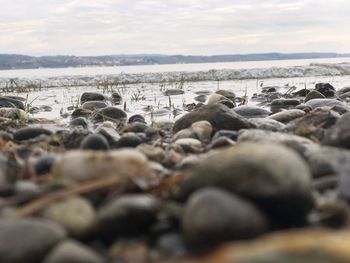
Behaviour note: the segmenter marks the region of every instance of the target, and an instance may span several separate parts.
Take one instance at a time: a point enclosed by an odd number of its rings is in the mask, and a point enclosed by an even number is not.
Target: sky
[[[260,53],[269,52],[327,52],[350,53],[350,7],[349,0],[230,0],[33,0],[0,0],[0,53],[37,55],[100,55],[123,54],[164,54],[203,55]]]

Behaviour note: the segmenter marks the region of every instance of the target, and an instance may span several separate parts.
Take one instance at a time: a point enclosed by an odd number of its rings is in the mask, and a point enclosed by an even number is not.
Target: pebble
[[[269,110],[254,106],[253,106],[241,105],[243,106],[239,106],[233,109],[233,111],[242,116],[246,118],[264,118],[270,115],[271,113]]]
[[[81,142],[80,147],[81,149],[88,150],[108,150],[110,149],[109,144],[106,138],[103,136],[99,134],[91,134],[84,138],[85,139]]]
[[[272,101],[270,108],[271,112],[274,113],[278,112],[285,109],[293,109],[300,104],[299,100],[295,99],[276,99]]]
[[[220,189],[212,188],[204,188],[195,192],[189,199],[186,204],[182,221],[182,226],[185,240],[189,245],[198,247],[203,246],[211,246],[225,241],[246,239],[258,236],[265,232],[268,228],[268,221],[255,205],[235,195]]]
[[[105,99],[104,95],[100,93],[92,92],[85,92],[81,95],[80,100],[80,101],[82,104],[88,101],[104,101]]]
[[[25,106],[23,102],[20,100],[13,98],[5,96],[0,96],[0,108],[17,108],[21,110],[25,110]]]
[[[180,89],[169,89],[165,91],[164,94],[166,96],[181,95],[185,93],[184,90]]]
[[[13,135],[14,140],[19,141],[23,141],[35,138],[42,135],[50,135],[53,133],[49,130],[44,128],[36,127],[26,127],[24,128],[18,129]]]
[[[325,135],[323,139],[323,144],[332,146],[336,146],[341,148],[350,149],[350,113],[343,114],[340,118],[333,126],[326,130]]]
[[[124,111],[116,107],[110,106],[108,107],[107,107],[94,111],[94,120],[97,121],[104,121],[119,122],[122,120],[126,119],[127,115]]]
[[[306,114],[305,111],[297,109],[293,109],[289,110],[286,110],[276,113],[267,117],[270,119],[272,119],[282,123],[287,123],[295,119],[297,119],[304,116]]]
[[[83,103],[81,107],[83,108],[81,109],[92,111],[103,108],[107,107],[107,104],[105,102],[101,101],[88,101],[84,103]]]
[[[316,90],[312,90],[306,97],[304,100],[304,102],[306,102],[313,99],[324,99],[327,97],[325,96],[321,93]]]

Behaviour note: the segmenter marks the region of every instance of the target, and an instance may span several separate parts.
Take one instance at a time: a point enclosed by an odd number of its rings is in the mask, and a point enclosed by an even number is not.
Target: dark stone
[[[92,112],[88,110],[84,110],[84,109],[79,108],[77,109],[76,109],[73,111],[71,117],[72,115],[72,118],[84,117],[88,117],[91,116]]]
[[[338,120],[337,120],[336,124],[331,127],[330,129],[326,130],[325,135],[323,139],[323,144],[327,145],[340,147],[343,148],[350,149],[350,113],[345,113],[347,114],[342,115],[340,119]]]
[[[313,99],[325,99],[326,97],[321,93],[316,90],[312,90],[306,97],[304,101],[305,102],[306,102]]]
[[[0,262],[9,263],[37,263],[41,261],[56,244],[65,238],[65,231],[59,226],[50,222],[38,219],[27,219],[23,220],[0,220]]]
[[[234,141],[236,141],[238,136],[238,132],[237,131],[225,130],[220,130],[216,132],[212,138],[212,140],[215,140],[220,137],[226,137]]]
[[[146,123],[145,119],[142,115],[138,114],[134,114],[136,115],[133,115],[129,118],[128,123],[138,122],[145,123]]]
[[[327,83],[317,83],[315,86],[316,91],[320,92],[322,94],[326,97],[334,97],[335,95],[335,89],[331,84]]]
[[[225,90],[219,90],[215,92],[217,93],[215,94],[217,94],[221,95],[234,102],[235,102],[235,97],[236,97],[235,93],[231,92],[233,91]]]
[[[264,118],[270,115],[271,113],[270,111],[259,107],[253,106],[241,105],[243,106],[239,106],[233,109],[234,112],[246,118]]]
[[[309,106],[313,109],[315,109],[319,107],[325,107],[325,106],[329,107],[333,107],[335,106],[343,108],[348,108],[345,103],[335,99],[313,99],[306,102],[305,105]]]
[[[223,99],[218,102],[218,103],[222,104],[226,106],[231,109],[235,107],[236,105],[234,102],[228,99]]]
[[[25,110],[25,106],[23,102],[21,101],[20,100],[5,96],[0,96],[0,108],[17,108],[23,110]]]
[[[350,92],[350,87],[344,87],[336,91],[336,93],[339,97],[340,96],[343,94]]]
[[[88,101],[104,101],[105,99],[104,95],[100,93],[90,92],[85,92],[81,95],[80,100],[81,101],[79,102],[84,103]]]
[[[305,112],[301,110],[297,109],[293,109],[289,110],[285,110],[274,114],[269,116],[268,118],[271,119],[284,123],[287,123],[293,120],[304,116],[305,114]]]
[[[302,89],[300,90],[299,90],[295,92],[293,92],[293,95],[299,97],[303,97],[307,96],[310,92],[310,90],[308,89]]]
[[[83,102],[82,109],[92,111],[99,109],[101,109],[107,107],[107,104],[105,102],[101,101],[88,101],[84,103]]]
[[[27,128],[22,128],[18,130],[13,134],[14,140],[18,141],[22,141],[32,139],[41,135],[51,135],[52,133],[51,131],[44,128],[34,127],[25,127]]]
[[[180,95],[184,94],[184,90],[180,89],[169,89],[165,91],[164,94],[165,96]]]
[[[199,95],[194,98],[195,101],[205,103],[207,99],[207,96],[205,95]]]
[[[264,215],[254,205],[243,199],[226,191],[215,188],[205,188],[196,192],[191,196],[186,204],[182,224],[185,239],[187,243],[198,247],[215,245],[225,241],[247,239],[255,237],[263,233],[267,230],[267,221]]]
[[[72,119],[70,123],[70,126],[77,127],[75,126],[80,126],[84,128],[87,128],[88,126],[88,120],[84,117],[79,117]]]
[[[235,145],[235,141],[232,140],[226,137],[221,136],[221,137],[218,138],[212,141],[211,145],[211,149],[215,149],[219,148],[228,147]]]
[[[54,154],[49,154],[39,157],[34,164],[34,169],[36,174],[38,175],[42,175],[49,174],[51,171],[52,166],[56,159]]]
[[[254,127],[249,122],[239,115],[233,112],[227,107],[221,104],[215,104],[213,105],[206,105],[194,110],[187,114],[182,117],[175,122],[173,129],[174,132],[178,132],[178,131],[189,127],[195,122],[203,120],[210,122],[213,127],[218,130],[224,129],[229,130],[237,130]]]
[[[253,118],[249,121],[254,125],[255,125],[257,129],[273,131],[282,131],[285,127],[286,126],[282,123],[273,119],[263,118]]]
[[[85,139],[81,142],[80,147],[81,149],[90,150],[109,150],[109,144],[106,138],[103,136],[99,134],[91,134],[84,138]]]
[[[274,100],[273,100],[270,107],[271,112],[274,113],[278,112],[284,109],[293,109],[300,104],[299,100],[295,99],[276,99]]]
[[[116,145],[117,148],[131,147],[134,148],[143,143],[142,139],[137,135],[134,133],[124,133],[117,142]]]
[[[160,210],[161,204],[159,200],[149,195],[143,194],[127,194],[112,200],[111,201],[98,210],[93,228],[96,236],[104,238],[107,241],[112,241],[116,238],[122,236],[137,235],[141,235],[145,233],[149,230],[153,223],[155,223],[157,218],[157,214]]]
[[[102,109],[96,110],[94,113],[94,120],[97,121],[108,121],[117,122],[121,120],[126,119],[127,115],[124,111],[116,107],[114,107],[110,106]]]

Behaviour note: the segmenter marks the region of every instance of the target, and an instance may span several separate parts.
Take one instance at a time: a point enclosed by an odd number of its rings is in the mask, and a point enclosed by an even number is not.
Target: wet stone
[[[330,128],[326,130],[325,135],[323,139],[323,144],[332,146],[336,146],[342,148],[350,149],[350,113],[345,113],[347,114],[342,115],[340,119]]]
[[[111,107],[106,107],[102,109],[97,109],[99,110],[94,111],[94,120],[97,121],[107,121],[118,122],[118,121],[126,119],[127,116],[125,112],[122,110],[116,107],[110,106]]]
[[[189,199],[186,204],[183,217],[182,224],[185,240],[188,244],[198,246],[196,247],[214,245],[225,241],[234,240],[246,239],[255,237],[265,232],[268,227],[268,222],[264,215],[251,203],[237,196],[223,190],[212,188],[204,188],[194,193]]]
[[[339,106],[337,107],[347,108],[346,104],[345,103],[335,99],[314,99],[307,101],[305,104],[313,109],[320,107],[324,107],[325,106],[330,107]]]
[[[107,107],[107,104],[105,102],[101,101],[88,101],[84,103],[83,102],[82,109],[92,111],[103,108]]]
[[[124,133],[117,142],[116,145],[117,148],[126,148],[124,147],[134,148],[143,143],[143,140],[137,134],[130,132],[126,133]]]
[[[285,110],[274,114],[269,116],[268,118],[271,119],[278,121],[282,123],[287,123],[293,120],[304,116],[306,112],[298,109],[292,109],[290,110]]]
[[[84,138],[85,139],[81,142],[80,147],[81,149],[88,150],[109,150],[109,144],[106,138],[103,136],[99,134],[91,134]]]
[[[331,84],[327,83],[317,83],[315,86],[315,90],[319,92],[326,97],[334,97],[335,93],[335,89]]]
[[[25,127],[27,128],[22,128],[18,130],[13,134],[14,140],[19,141],[23,141],[35,138],[42,135],[51,135],[52,133],[51,131],[44,128],[36,127]]]
[[[270,108],[271,112],[274,113],[278,112],[284,109],[293,109],[300,104],[299,100],[295,99],[276,99],[272,101]]]
[[[259,107],[243,105],[244,106],[239,106],[233,109],[234,112],[246,118],[264,118],[270,115],[271,113],[270,111]]]
[[[17,108],[23,110],[25,110],[25,106],[23,102],[20,100],[13,98],[5,96],[0,96],[0,108]]]
[[[81,95],[80,100],[81,101],[79,102],[84,103],[88,101],[104,101],[105,99],[104,95],[100,93],[92,92],[85,92]]]
[[[306,102],[313,99],[322,99],[327,98],[324,95],[316,90],[312,90],[306,97],[304,101],[305,102]]]
[[[257,129],[273,131],[282,131],[285,127],[286,126],[282,123],[273,119],[263,118],[253,118],[249,121],[254,125],[255,125]]]
[[[184,90],[180,89],[169,89],[165,91],[164,94],[166,96],[181,95],[185,93]]]
[[[87,128],[89,124],[87,119],[84,117],[79,117],[72,119],[70,123],[70,126],[77,127],[75,126],[80,126],[84,128]]]

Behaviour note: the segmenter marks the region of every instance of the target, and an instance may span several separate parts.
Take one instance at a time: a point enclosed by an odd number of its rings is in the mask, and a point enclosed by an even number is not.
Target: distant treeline
[[[229,55],[199,56],[169,55],[149,55],[145,54],[137,55],[119,55],[97,56],[44,56],[38,57],[22,55],[8,54],[0,54],[0,69],[20,69],[43,68],[56,68],[75,67],[98,66],[115,66],[138,65],[170,64],[185,63],[205,63],[224,62],[247,61],[279,60],[298,59],[325,58],[350,57],[350,54],[326,53],[263,53],[261,54]]]

